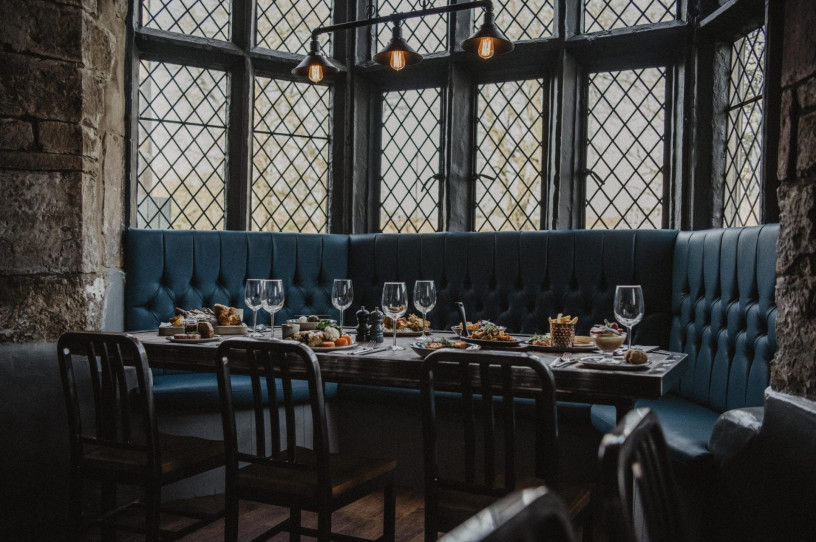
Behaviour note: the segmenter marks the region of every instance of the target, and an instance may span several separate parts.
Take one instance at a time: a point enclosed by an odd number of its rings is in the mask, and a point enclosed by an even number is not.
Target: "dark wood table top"
[[[631,371],[587,368],[579,362],[563,367],[553,367],[553,372],[561,400],[610,404],[627,407],[636,399],[659,399],[677,384],[686,368],[687,358],[685,354],[657,350],[649,354],[651,365],[647,370]],[[345,351],[319,352],[317,356],[320,363],[322,377],[325,382],[330,382],[418,389],[422,358],[408,346],[418,338],[398,337],[397,342],[406,349],[399,351],[386,350],[365,355],[353,355]],[[184,344],[167,340],[155,331],[131,332],[141,341],[146,349],[151,367],[206,372],[213,371],[216,351],[220,341],[201,344]],[[525,351],[551,363],[558,359],[558,355],[514,348],[513,351]],[[524,388],[524,376],[519,376],[519,387]],[[580,359],[586,355],[573,353],[571,357]],[[390,336],[382,345],[391,345]],[[445,336],[440,332],[434,332],[433,336]]]

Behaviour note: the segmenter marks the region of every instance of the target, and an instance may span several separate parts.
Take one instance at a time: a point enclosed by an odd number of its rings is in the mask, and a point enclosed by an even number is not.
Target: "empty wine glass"
[[[262,337],[262,334],[257,331],[257,311],[262,307],[263,289],[263,281],[260,279],[247,279],[245,287],[245,296],[244,300],[247,307],[253,310],[253,322],[252,331],[249,336],[252,337]]]
[[[642,289],[640,285],[619,285],[616,289],[614,305],[614,313],[616,318],[621,324],[627,328],[628,350],[631,346],[632,328],[642,320],[644,313],[644,303]]]
[[[404,350],[404,348],[396,345],[396,328],[397,330],[396,320],[407,312],[407,292],[405,282],[384,282],[382,297],[382,311],[391,318],[393,323],[392,327],[393,331],[393,344],[390,350]]]
[[[353,285],[351,279],[335,279],[333,284],[332,293],[332,304],[340,313],[339,326],[342,331],[344,320],[344,310],[350,306],[353,300]]]
[[[270,313],[271,327],[271,332],[270,337],[274,339],[275,319],[275,313],[279,311],[284,305],[285,297],[282,281],[278,279],[263,280],[263,285],[262,306],[264,310]]]
[[[425,334],[425,326],[426,314],[435,307],[436,297],[435,285],[433,280],[417,280],[414,287],[413,298],[414,305],[416,309],[422,312],[423,318],[423,325],[422,334],[424,338]]]

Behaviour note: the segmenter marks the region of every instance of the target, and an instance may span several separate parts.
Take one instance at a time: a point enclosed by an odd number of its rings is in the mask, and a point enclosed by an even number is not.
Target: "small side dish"
[[[494,324],[488,321],[481,321],[481,328],[471,333],[471,338],[484,341],[499,341],[514,342],[517,340],[506,333],[503,327]]]
[[[348,335],[344,335],[333,320],[321,320],[317,322],[314,330],[300,331],[295,333],[287,338],[306,344],[311,347],[324,348],[329,348],[346,347],[353,344],[353,339]]]
[[[430,328],[430,322],[414,314],[412,314],[407,317],[401,317],[396,320],[396,329],[398,335],[401,332],[421,332]],[[385,316],[383,320],[383,325],[386,333],[394,331],[392,317]]]

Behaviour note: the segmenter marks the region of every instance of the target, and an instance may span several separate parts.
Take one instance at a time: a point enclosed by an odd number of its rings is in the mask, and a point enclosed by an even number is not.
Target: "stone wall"
[[[781,134],[778,157],[778,177],[782,183],[778,192],[780,211],[780,235],[778,247],[777,279],[777,302],[779,309],[776,334],[779,348],[772,367],[772,386],[775,390],[816,399],[816,290],[816,31],[816,4],[811,0],[787,0],[785,7],[785,25],[782,75]]]
[[[0,342],[28,343],[55,340],[63,329],[101,329],[106,293],[121,274],[121,235],[124,225],[124,127],[125,105],[124,77],[127,0],[0,0],[0,111],[0,195],[4,215],[0,221],[0,335]]]

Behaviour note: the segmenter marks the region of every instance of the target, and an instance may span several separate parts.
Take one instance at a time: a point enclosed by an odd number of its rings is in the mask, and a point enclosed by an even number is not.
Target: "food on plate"
[[[176,340],[198,340],[202,338],[200,334],[196,333],[192,333],[188,334],[186,333],[182,333],[184,334],[176,334],[172,336]]]
[[[397,331],[403,330],[407,330],[419,332],[430,328],[430,322],[414,314],[410,314],[407,318],[403,317],[397,319]],[[387,316],[383,320],[384,329],[393,331],[393,319]]]
[[[551,335],[548,333],[541,335],[535,334],[530,338],[529,343],[532,345],[536,346],[551,347],[552,345]]]
[[[219,325],[241,325],[242,321],[238,309],[220,304],[214,304],[213,312],[217,319]]]
[[[468,332],[469,331],[473,331],[478,330],[481,326],[479,322],[475,323],[473,323],[468,321],[466,324]],[[456,329],[460,329],[461,331],[462,325],[460,322],[458,325],[454,326]]]
[[[642,350],[633,348],[626,351],[624,355],[624,360],[629,363],[635,365],[639,365],[644,364],[648,362],[648,357],[646,353]]]
[[[302,315],[297,318],[296,322],[301,323],[313,322],[317,322],[321,321],[319,317],[315,315],[311,315],[307,316],[306,315]]]
[[[503,327],[497,326],[489,321],[481,321],[481,328],[471,333],[471,338],[480,340],[493,341],[514,341],[517,340],[505,332]]]
[[[304,343],[311,347],[331,348],[341,346],[347,346],[354,343],[349,335],[343,335],[340,330],[332,320],[321,320],[316,324],[316,329],[296,332],[289,339]]]
[[[597,347],[605,352],[612,352],[622,345],[626,338],[626,333],[620,331],[616,328],[617,324],[610,324],[606,321],[604,325],[596,325],[591,328],[590,333]]]
[[[172,317],[169,321],[170,325],[176,327],[183,327],[185,324],[185,317],[183,314],[179,314]]]
[[[415,343],[419,346],[420,345],[424,348],[434,350],[444,348],[467,349],[468,345],[465,341],[457,340],[452,341],[445,338],[439,338],[431,339],[423,343]]]
[[[585,346],[593,344],[593,339],[589,336],[580,336],[576,335],[574,338],[574,345],[579,346]]]
[[[197,325],[197,330],[199,335],[203,338],[212,338],[215,334],[214,328],[210,322],[204,321],[199,321]]]

